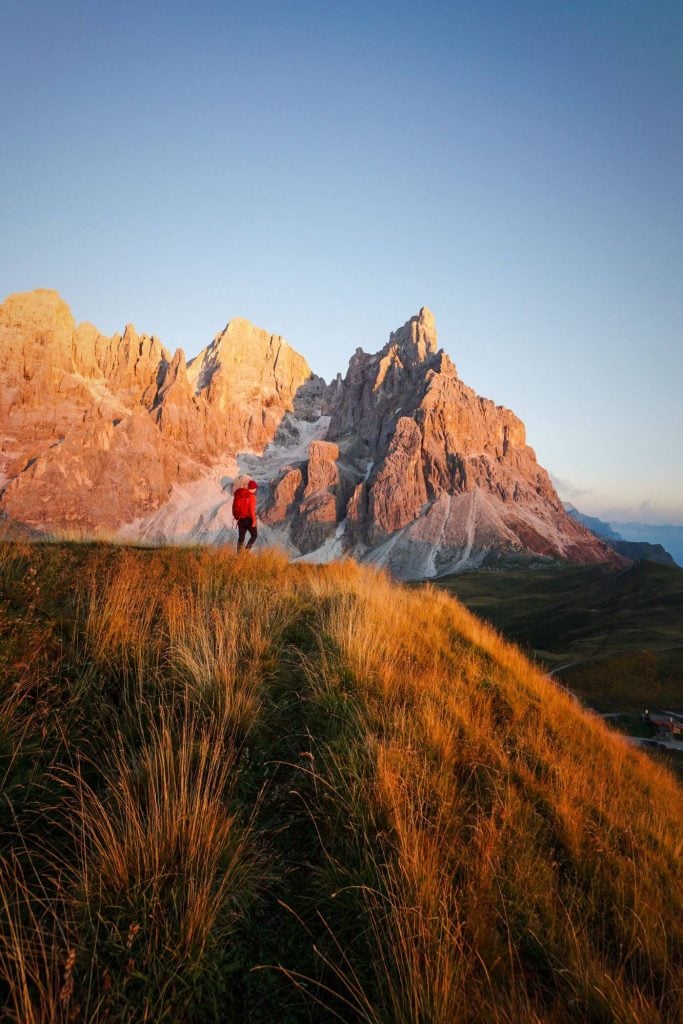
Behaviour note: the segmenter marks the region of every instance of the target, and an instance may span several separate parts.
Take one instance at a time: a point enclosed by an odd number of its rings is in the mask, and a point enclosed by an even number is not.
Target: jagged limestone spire
[[[391,333],[388,344],[398,346],[411,362],[418,363],[423,362],[427,357],[436,353],[438,349],[438,341],[434,316],[425,305],[420,310],[418,314],[410,318],[402,327]]]

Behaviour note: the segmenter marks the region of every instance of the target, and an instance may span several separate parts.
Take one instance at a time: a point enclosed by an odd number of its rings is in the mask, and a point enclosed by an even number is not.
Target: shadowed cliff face
[[[399,576],[430,576],[504,557],[566,558],[577,561],[624,561],[565,513],[548,477],[526,442],[524,424],[509,410],[479,396],[459,379],[454,363],[438,345],[434,318],[426,307],[390,335],[387,345],[374,355],[357,350],[344,377],[327,386],[283,339],[236,318],[188,365],[181,349],[172,356],[157,338],[139,335],[130,324],[120,336],[104,337],[90,324],[75,325],[68,307],[55,292],[42,290],[9,297],[0,307],[0,477],[2,513],[41,531],[119,531],[165,541],[177,538],[180,521],[184,539],[225,541],[230,527],[229,484],[240,470],[260,478],[265,538],[301,555],[325,560],[346,553],[386,565]]]

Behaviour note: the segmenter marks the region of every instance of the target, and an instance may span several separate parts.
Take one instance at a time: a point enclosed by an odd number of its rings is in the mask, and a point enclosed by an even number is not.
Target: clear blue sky
[[[582,510],[611,517],[683,523],[683,199],[683,4],[678,0],[520,0],[404,3],[340,2],[168,2],[0,0],[3,57],[0,63],[0,292],[55,287],[77,316],[112,334],[128,321],[193,355],[233,316],[242,315],[288,339],[324,377],[344,369],[357,345],[373,350],[424,303],[435,313],[441,339],[467,383],[520,414],[540,459]]]

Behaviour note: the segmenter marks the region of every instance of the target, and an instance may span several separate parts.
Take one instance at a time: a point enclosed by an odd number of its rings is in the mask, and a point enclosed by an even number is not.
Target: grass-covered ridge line
[[[679,878],[681,791],[669,774],[584,712],[512,647],[445,593],[395,586],[383,576],[348,562],[324,567],[290,564],[272,553],[238,558],[222,551],[121,549],[102,546],[4,544],[0,550],[0,818],[0,999],[12,1021],[360,1021],[385,1024],[476,1022],[671,1021],[677,1020],[683,923]]]

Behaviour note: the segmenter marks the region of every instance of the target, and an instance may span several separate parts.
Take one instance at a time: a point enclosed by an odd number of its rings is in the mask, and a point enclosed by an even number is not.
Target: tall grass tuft
[[[73,978],[75,951],[71,943],[73,931],[68,918],[68,904],[60,887],[49,893],[40,885],[28,883],[22,862],[15,856],[0,860],[0,982],[4,991],[3,1018],[23,1024],[64,1024],[74,1019]]]
[[[220,987],[220,971],[216,959],[228,953],[235,925],[255,894],[261,869],[250,825],[231,808],[235,779],[234,752],[225,746],[221,730],[194,723],[191,714],[177,724],[163,711],[140,747],[132,751],[120,736],[106,773],[110,785],[99,795],[78,776],[71,779],[72,816],[78,855],[73,890],[78,915],[84,923],[88,951],[102,989],[109,971],[121,970],[135,979],[129,999],[143,998],[156,1015],[172,1005],[177,1013],[206,974]]]

